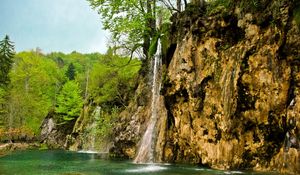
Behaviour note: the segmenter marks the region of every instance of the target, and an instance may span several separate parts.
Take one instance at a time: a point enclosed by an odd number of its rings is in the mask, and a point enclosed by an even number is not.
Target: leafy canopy
[[[134,0],[88,0],[93,8],[97,9],[102,18],[103,27],[111,32],[113,41],[119,41],[123,40],[124,43],[129,44],[136,43],[140,43],[146,29],[145,29],[147,18],[151,18],[151,14],[148,14],[146,10],[146,1]]]
[[[9,89],[9,99],[7,103],[11,106],[9,113],[14,116],[13,123],[13,127],[24,127],[32,130],[33,132],[38,133],[39,128],[42,121],[49,111],[54,106],[56,94],[59,88],[58,86],[59,82],[63,81],[62,73],[54,62],[46,58],[44,55],[38,54],[35,52],[32,51],[28,52],[21,52],[15,55],[14,61],[15,63],[10,73],[11,85]]]
[[[89,89],[92,97],[97,104],[115,106],[123,107],[127,105],[128,99],[132,92],[134,87],[137,74],[140,68],[140,61],[133,59],[128,65],[129,58],[126,58],[115,55],[108,55],[105,57],[98,61],[100,62],[94,64],[90,74],[90,85]]]
[[[81,94],[81,90],[79,88],[79,84],[74,81],[69,81],[65,83],[60,93],[57,98],[57,103],[55,111],[63,116],[62,121],[64,122],[73,120],[80,115],[81,109],[83,104],[83,100],[80,94]]]
[[[134,51],[140,54],[141,48],[145,57],[148,58],[148,52],[150,45],[151,41],[156,34],[158,26],[156,21],[160,21],[162,22],[169,21],[170,11],[165,8],[158,0],[86,0],[89,1],[92,8],[97,9],[101,16],[104,29],[109,30],[112,35],[112,40],[111,42],[116,50],[118,49],[122,49],[122,55],[132,55]]]

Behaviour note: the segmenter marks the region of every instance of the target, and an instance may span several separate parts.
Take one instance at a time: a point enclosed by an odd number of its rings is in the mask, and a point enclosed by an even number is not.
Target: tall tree
[[[7,112],[7,107],[8,93],[7,88],[10,81],[9,74],[10,71],[12,67],[14,54],[15,53],[14,48],[13,42],[11,42],[8,35],[7,34],[1,42],[0,40],[0,127],[3,126]]]
[[[75,80],[75,77],[76,73],[75,68],[73,64],[74,63],[70,63],[66,72],[66,76],[67,76],[69,80]]]
[[[83,100],[80,94],[81,94],[81,91],[78,84],[74,81],[68,81],[63,87],[59,95],[58,95],[56,107],[55,111],[63,117],[58,120],[63,123],[73,120],[80,115],[81,109],[83,104]]]
[[[13,42],[11,42],[8,35],[7,34],[1,42],[0,40],[0,87],[4,87],[8,85],[9,81],[9,72],[12,67],[13,60],[12,59],[15,53],[14,48]]]
[[[147,58],[151,40],[153,36],[156,29],[155,25],[156,13],[156,0],[126,0],[122,1],[118,0],[88,0],[93,8],[97,9],[103,20],[104,29],[109,30],[112,34],[112,42],[117,44],[117,48],[121,48],[126,51],[132,56],[132,54],[142,48],[145,58]]]

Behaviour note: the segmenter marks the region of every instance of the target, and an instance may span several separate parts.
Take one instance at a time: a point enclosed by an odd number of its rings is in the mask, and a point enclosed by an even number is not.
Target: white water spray
[[[154,133],[155,133],[155,127],[157,120],[157,105],[159,101],[159,95],[161,83],[160,82],[160,77],[161,57],[161,44],[159,39],[158,38],[157,45],[157,49],[156,53],[154,57],[153,68],[152,91],[151,112],[151,117],[147,128],[142,139],[140,147],[138,151],[138,153],[134,161],[136,163],[153,163],[154,161],[154,153],[155,141],[156,137]]]

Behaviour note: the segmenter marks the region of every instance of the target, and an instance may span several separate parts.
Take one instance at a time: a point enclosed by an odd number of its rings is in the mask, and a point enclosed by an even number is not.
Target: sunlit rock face
[[[277,19],[270,11],[276,5],[274,1],[265,12],[271,14],[277,24],[272,24],[266,18],[262,25],[257,23],[258,19],[264,16],[248,13],[243,14],[237,8],[234,13],[223,16],[204,17],[192,19],[182,14],[173,21],[178,26],[186,26],[186,28],[175,29],[174,34],[181,37],[175,41],[177,46],[168,67],[164,92],[165,102],[168,113],[168,128],[164,153],[164,161],[190,162],[197,163],[220,169],[242,168],[271,169],[278,169],[285,161],[290,162],[287,168],[292,169],[293,172],[299,172],[300,165],[299,160],[299,148],[296,143],[288,151],[289,156],[284,160],[280,156],[287,131],[294,134],[299,143],[300,116],[299,75],[300,77],[299,62],[300,34],[290,15],[291,8],[288,4],[276,6],[280,11],[281,17]],[[290,118],[295,120],[297,126],[292,128],[289,123]]]
[[[258,170],[274,170],[298,174],[300,170],[300,48],[300,32],[292,16],[293,4],[288,1],[266,1],[264,11],[256,13],[244,12],[238,7],[227,13],[222,13],[222,9],[208,18],[188,11],[172,16],[171,41],[168,56],[164,58],[166,70],[162,79],[161,104],[158,106],[161,110],[159,122],[156,127],[157,136],[156,143],[156,161],[171,162],[183,162],[194,163],[220,169],[228,169],[251,168]],[[131,158],[135,156],[139,142],[149,120],[150,116],[146,103],[142,103],[146,105],[132,105],[123,117],[122,122],[119,126],[113,151]],[[137,93],[141,92],[143,88],[139,88]]]

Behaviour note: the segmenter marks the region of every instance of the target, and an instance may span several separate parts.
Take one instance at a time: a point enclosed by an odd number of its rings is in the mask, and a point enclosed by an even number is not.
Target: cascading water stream
[[[156,53],[154,57],[153,67],[152,90],[151,113],[151,117],[147,128],[146,131],[143,136],[140,147],[139,148],[138,153],[134,161],[136,163],[153,163],[154,161],[154,151],[156,135],[154,134],[155,132],[155,127],[157,120],[157,105],[159,101],[159,93],[161,84],[160,81],[160,77],[161,57],[161,44],[159,39],[158,38],[157,45],[157,49]]]
[[[86,135],[85,142],[86,142],[83,150],[79,151],[79,152],[86,153],[97,153],[95,146],[96,138],[96,132],[97,122],[101,116],[101,107],[99,106],[97,106],[93,112],[91,116],[90,123],[87,130],[85,134]]]
[[[101,107],[99,106],[97,106],[93,113],[91,128],[90,139],[90,145],[89,150],[91,151],[95,151],[95,148],[96,134],[95,130],[96,126],[96,122],[99,118],[101,114]]]

